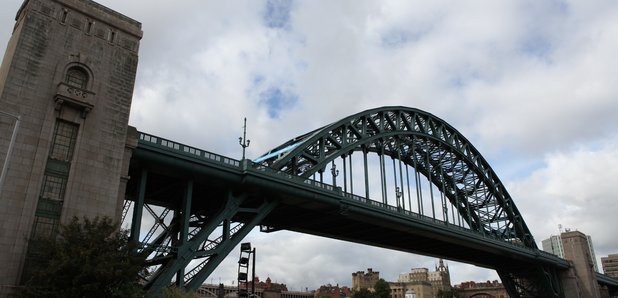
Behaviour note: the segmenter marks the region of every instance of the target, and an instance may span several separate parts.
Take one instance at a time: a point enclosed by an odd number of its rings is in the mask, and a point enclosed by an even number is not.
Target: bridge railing
[[[328,184],[311,179],[301,177],[294,175],[275,169],[266,166],[255,162],[251,162],[251,168],[255,171],[262,173],[279,178],[282,178],[307,185],[313,186],[319,188],[329,191],[332,191],[337,193],[341,192],[340,188],[334,186],[330,184]]]
[[[352,200],[366,204],[392,212],[402,214],[408,217],[415,218],[428,222],[446,226],[451,229],[456,229],[468,233],[472,233],[479,237],[486,239],[490,239],[506,243],[518,247],[530,250],[535,250],[526,246],[523,243],[515,241],[508,241],[490,233],[475,231],[471,229],[454,224],[445,221],[417,213],[395,206],[389,205],[385,203],[369,199],[355,194],[344,192],[343,196]],[[541,253],[548,255],[554,255],[541,250]]]
[[[170,150],[170,149],[178,153],[196,158],[202,159],[210,161],[214,161],[220,164],[228,166],[236,167],[240,167],[240,161],[228,157],[203,150],[166,139],[162,138],[152,135],[141,132],[138,132],[140,141],[148,143]]]

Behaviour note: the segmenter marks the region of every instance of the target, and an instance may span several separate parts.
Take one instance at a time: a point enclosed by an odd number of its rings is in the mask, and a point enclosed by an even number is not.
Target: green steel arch
[[[385,179],[384,157],[389,156],[426,177],[429,182],[440,190],[470,229],[479,234],[539,251],[531,233],[504,185],[479,151],[456,129],[441,119],[425,111],[406,107],[397,106],[372,109],[352,115],[331,124],[292,139],[258,158],[254,162],[289,174],[307,178],[317,174],[321,177],[329,164],[339,158],[345,159],[356,152],[363,152],[365,164],[365,188],[368,189],[367,153],[377,154],[381,161],[381,179]],[[544,265],[503,264],[497,271],[510,295],[514,297],[564,297],[556,267]],[[369,191],[365,196],[369,200]]]
[[[331,161],[341,157],[344,158],[358,151],[375,153],[397,159],[414,168],[442,191],[466,222],[471,229],[479,233],[492,235],[506,241],[520,243],[527,247],[537,249],[537,246],[524,220],[503,184],[482,155],[459,131],[441,119],[429,113],[413,108],[397,106],[376,108],[355,114],[323,127],[290,140],[256,159],[255,162],[285,172],[307,178],[316,173],[324,172]]]

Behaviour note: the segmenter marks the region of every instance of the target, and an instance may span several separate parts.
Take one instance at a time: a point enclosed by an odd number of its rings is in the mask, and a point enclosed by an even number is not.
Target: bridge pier
[[[570,262],[571,266],[568,270],[561,272],[560,276],[565,294],[565,298],[577,298],[581,297],[600,298],[601,296],[599,287],[589,251],[589,244],[586,235],[578,231],[561,233],[562,244],[565,258]]]

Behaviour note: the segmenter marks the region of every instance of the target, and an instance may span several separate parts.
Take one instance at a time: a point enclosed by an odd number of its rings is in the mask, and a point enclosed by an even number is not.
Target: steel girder
[[[173,284],[187,290],[196,290],[232,250],[257,225],[276,207],[277,202],[264,200],[257,204],[253,201],[246,205],[247,196],[242,193],[226,192],[223,205],[216,210],[205,213],[193,206],[193,180],[189,179],[184,182],[182,200],[171,206],[160,206],[144,202],[149,202],[146,187],[148,183],[148,171],[143,170],[139,179],[139,189],[133,205],[133,219],[131,224],[132,240],[139,243],[138,253],[145,257],[147,269],[142,276],[145,289],[148,297],[156,297],[161,295],[163,289]],[[147,223],[151,224],[144,235],[141,231],[146,231],[141,225]],[[150,220],[143,220],[142,214],[146,210]],[[244,218],[243,222],[233,221],[238,217]],[[128,205],[124,212],[128,212]],[[138,234],[141,239],[136,239]]]

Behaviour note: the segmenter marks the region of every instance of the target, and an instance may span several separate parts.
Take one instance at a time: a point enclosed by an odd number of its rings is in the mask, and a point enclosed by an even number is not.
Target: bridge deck
[[[280,204],[261,222],[269,231],[282,230],[294,231],[413,253],[446,258],[489,268],[497,268],[514,264],[522,265],[543,263],[560,268],[568,268],[567,261],[537,249],[531,249],[517,243],[510,243],[438,220],[344,192],[330,185],[280,172],[255,164],[248,160],[240,161],[146,134],[140,132],[138,146],[134,152],[131,169],[133,174],[144,169],[148,170],[151,183],[147,191],[147,203],[163,206],[174,205],[181,201],[179,188],[183,181],[189,178],[194,179],[194,186],[192,212],[207,214],[225,203],[225,192],[231,189],[235,192],[248,194],[249,198],[275,200]],[[128,194],[137,187],[129,185]],[[240,214],[238,221],[244,220]]]

